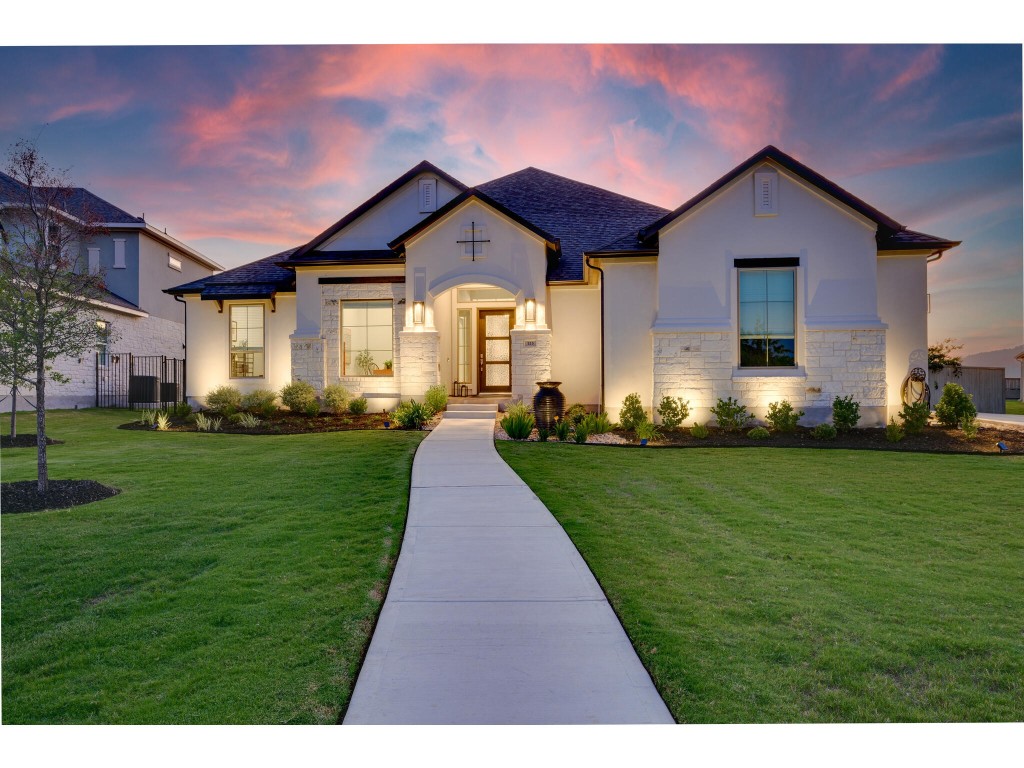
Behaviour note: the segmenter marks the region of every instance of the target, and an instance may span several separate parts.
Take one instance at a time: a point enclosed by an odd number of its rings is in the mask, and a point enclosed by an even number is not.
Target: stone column
[[[293,381],[306,381],[316,389],[318,394],[322,394],[325,384],[325,347],[324,340],[321,336],[294,335],[289,336],[291,343],[291,375]]]
[[[536,382],[550,380],[551,374],[551,351],[552,331],[548,329],[529,330],[523,329],[513,329],[510,331],[511,339],[512,395],[514,400],[521,398],[525,402],[530,403],[537,390]]]
[[[415,399],[421,403],[428,387],[440,383],[439,359],[440,351],[440,333],[435,330],[413,331],[402,330],[400,334],[400,363],[397,369],[402,400]]]

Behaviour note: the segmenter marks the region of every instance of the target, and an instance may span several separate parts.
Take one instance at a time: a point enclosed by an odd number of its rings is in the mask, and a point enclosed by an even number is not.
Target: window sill
[[[806,368],[797,367],[733,368],[732,379],[755,378],[778,378],[807,379]]]

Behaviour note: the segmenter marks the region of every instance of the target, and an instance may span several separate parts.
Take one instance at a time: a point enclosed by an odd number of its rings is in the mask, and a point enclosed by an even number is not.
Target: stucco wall
[[[551,344],[551,378],[563,382],[560,388],[566,398],[567,405],[578,402],[595,408],[600,402],[600,291],[597,285],[577,286],[551,286],[548,291],[549,301],[549,323],[552,329]]]
[[[605,273],[605,407],[613,421],[617,420],[624,397],[633,392],[638,393],[645,408],[651,410],[653,385],[652,366],[652,341],[651,328],[656,315],[657,287],[657,266],[653,261],[639,262],[613,262],[609,260],[600,264]]]
[[[139,235],[138,255],[139,275],[139,306],[152,315],[184,323],[184,307],[169,294],[163,293],[164,289],[169,288],[203,278],[212,274],[212,270],[193,261],[184,252],[164,244],[145,234]],[[168,266],[168,256],[176,258],[181,264],[181,272]]]
[[[902,406],[902,383],[912,368],[921,367],[928,373],[927,358],[928,337],[927,332],[927,264],[925,255],[880,257],[878,263],[878,301],[881,320],[888,325],[886,353],[887,401],[890,415],[896,415]]]

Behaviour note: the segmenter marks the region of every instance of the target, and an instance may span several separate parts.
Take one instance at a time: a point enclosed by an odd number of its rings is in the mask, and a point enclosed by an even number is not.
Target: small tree
[[[34,384],[35,361],[34,356],[35,347],[28,333],[32,319],[31,305],[23,301],[23,292],[12,283],[5,280],[0,280],[0,385],[10,390],[11,410],[10,433],[12,440],[17,436],[16,406],[19,392],[32,388]]]
[[[940,371],[945,367],[952,367],[954,377],[960,377],[962,365],[962,357],[955,353],[963,348],[963,344],[957,344],[956,339],[947,337],[944,341],[928,346],[928,361],[929,369],[934,372]]]
[[[55,170],[42,158],[34,144],[21,140],[9,150],[6,169],[12,181],[5,185],[8,192],[0,203],[4,232],[0,249],[0,280],[6,287],[0,294],[0,328],[17,350],[31,348],[36,406],[38,493],[45,494],[48,488],[46,440],[46,380],[66,380],[52,369],[51,363],[60,357],[77,355],[94,346],[97,335],[97,317],[92,301],[100,298],[104,287],[101,275],[91,273],[81,256],[87,243],[102,232],[95,216],[77,199],[76,190],[67,180],[67,172]]]

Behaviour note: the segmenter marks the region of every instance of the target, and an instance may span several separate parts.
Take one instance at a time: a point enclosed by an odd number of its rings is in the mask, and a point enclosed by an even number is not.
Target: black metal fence
[[[96,357],[96,406],[112,408],[164,408],[183,401],[185,394],[185,360],[162,356],[137,356],[130,353],[97,352]]]

